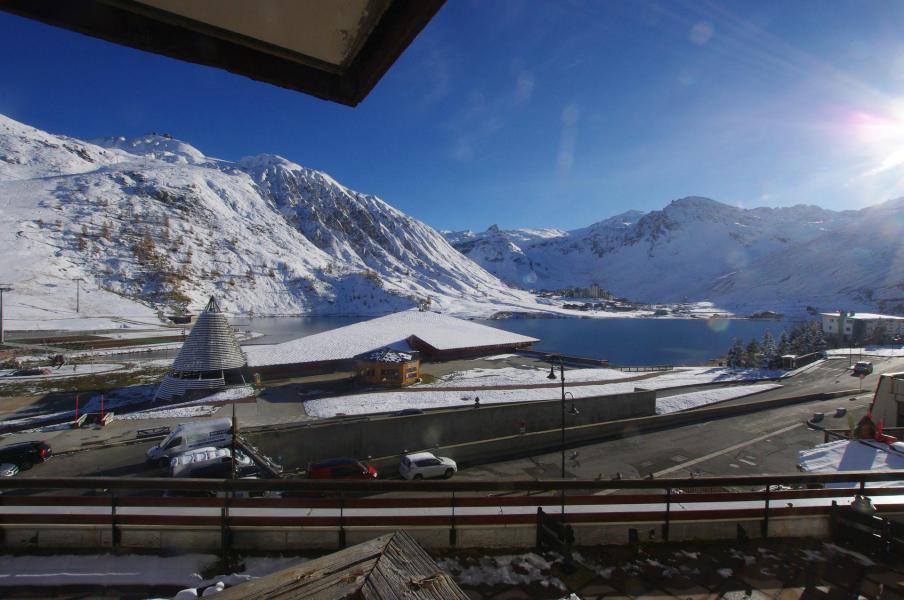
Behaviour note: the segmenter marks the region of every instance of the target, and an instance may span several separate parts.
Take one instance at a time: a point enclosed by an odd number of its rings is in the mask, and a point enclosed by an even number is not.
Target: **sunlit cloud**
[[[556,168],[557,174],[560,179],[565,179],[569,174],[574,163],[574,157],[577,135],[577,125],[580,118],[580,112],[577,106],[573,104],[569,104],[562,111],[561,116],[562,126],[559,150],[557,155]]]
[[[528,71],[522,71],[516,76],[515,99],[515,103],[518,105],[526,104],[531,99],[535,85],[535,80],[532,74]]]
[[[702,21],[695,24],[691,29],[688,37],[691,42],[698,45],[704,45],[711,39],[714,33],[714,29],[713,24],[707,21]]]

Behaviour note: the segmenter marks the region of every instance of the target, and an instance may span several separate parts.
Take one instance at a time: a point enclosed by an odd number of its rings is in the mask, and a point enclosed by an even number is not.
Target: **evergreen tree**
[[[766,330],[763,335],[761,342],[761,349],[762,357],[761,366],[764,368],[770,368],[775,362],[777,355],[775,340],[770,330]]]
[[[788,335],[787,331],[782,331],[779,342],[777,350],[778,355],[781,356],[788,354],[790,347]]]
[[[743,362],[743,366],[749,368],[755,368],[759,366],[761,359],[761,349],[759,344],[755,338],[750,340],[746,348]]]
[[[810,333],[810,352],[821,352],[827,350],[828,344],[823,333],[821,323],[818,321],[810,321],[809,325]]]
[[[741,340],[738,338],[733,338],[732,345],[729,350],[726,361],[728,367],[736,368],[741,366],[744,358],[744,349]]]

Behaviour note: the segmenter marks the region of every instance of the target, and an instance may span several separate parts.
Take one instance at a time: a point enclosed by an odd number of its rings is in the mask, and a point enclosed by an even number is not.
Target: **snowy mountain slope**
[[[685,300],[708,300],[737,311],[774,309],[798,312],[808,305],[832,309],[843,306],[855,309],[895,309],[895,298],[904,298],[904,253],[900,249],[904,239],[900,200],[857,211],[831,211],[814,206],[743,209],[705,198],[691,197],[673,201],[663,209],[644,214],[633,211],[560,236],[518,244],[518,255],[497,253],[498,260],[487,260],[487,248],[498,248],[516,239],[517,233],[498,230],[468,236],[450,236],[459,250],[511,284],[526,285],[520,268],[527,263],[534,278],[529,287],[555,289],[597,283],[619,295],[652,302],[671,302]]]
[[[209,158],[192,146],[165,136],[151,135],[131,140],[110,137],[95,144],[48,134],[0,116],[0,252],[9,259],[0,266],[0,279],[17,287],[9,299],[7,317],[27,321],[76,316],[69,302],[60,303],[56,289],[69,296],[73,278],[84,277],[85,314],[118,314],[146,318],[156,310],[199,305],[212,293],[218,294],[226,310],[262,314],[378,314],[431,302],[432,308],[462,314],[489,314],[501,309],[540,308],[530,294],[511,288],[454,250],[440,234],[375,197],[351,191],[324,174],[267,154],[232,162]]]

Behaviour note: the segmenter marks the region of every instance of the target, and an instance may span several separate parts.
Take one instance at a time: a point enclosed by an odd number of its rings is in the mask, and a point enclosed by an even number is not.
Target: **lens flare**
[[[715,332],[721,333],[727,330],[729,326],[729,320],[725,318],[715,317],[710,317],[707,321],[708,327]]]

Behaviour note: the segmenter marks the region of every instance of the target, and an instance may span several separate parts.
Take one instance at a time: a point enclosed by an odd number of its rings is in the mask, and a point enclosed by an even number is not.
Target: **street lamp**
[[[565,506],[565,491],[564,487],[565,475],[565,428],[566,406],[566,395],[572,396],[572,406],[569,412],[573,415],[579,414],[579,410],[574,405],[574,395],[565,391],[564,360],[560,355],[559,360],[559,378],[561,382],[561,440],[560,444],[561,452],[561,479],[563,483],[561,490],[561,517],[564,522]],[[553,380],[557,378],[554,364],[551,362],[550,372],[547,376],[547,379]],[[555,358],[551,357],[551,361]]]
[[[5,341],[5,335],[3,317],[3,292],[8,292],[13,291],[12,287],[8,285],[0,284],[0,344],[3,344]]]
[[[84,281],[84,279],[80,277],[72,279],[76,282],[77,286],[77,297],[76,312],[79,313],[80,311],[80,282]]]

